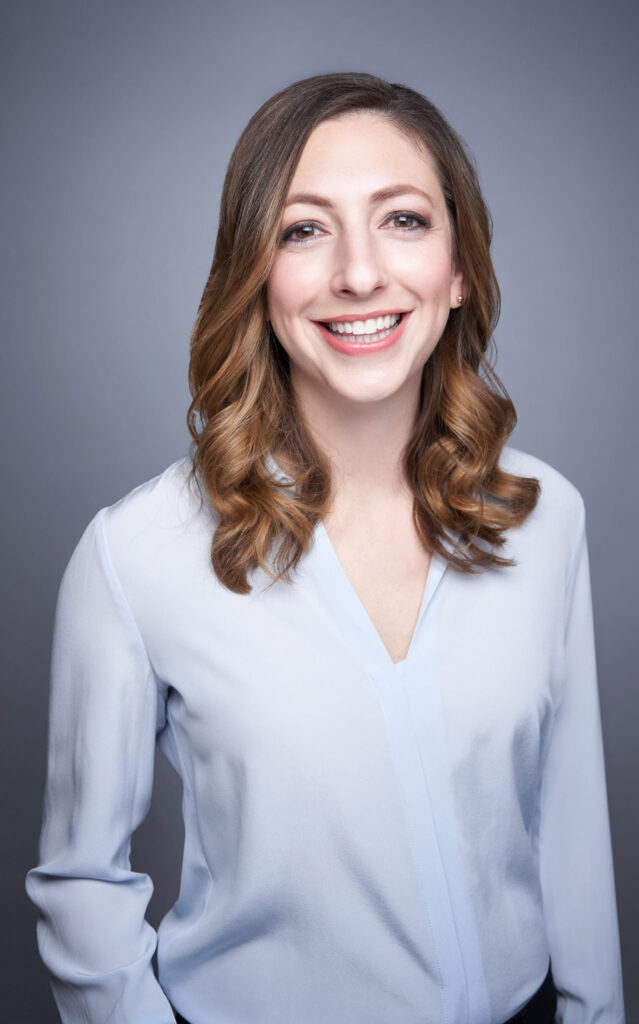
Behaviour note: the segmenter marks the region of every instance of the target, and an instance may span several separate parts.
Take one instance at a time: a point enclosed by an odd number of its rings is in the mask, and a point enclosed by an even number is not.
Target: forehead
[[[355,111],[322,121],[311,133],[300,158],[289,191],[322,190],[340,185],[365,188],[370,184],[371,192],[383,185],[405,182],[441,190],[435,161],[424,145],[419,142],[381,113],[368,111]]]

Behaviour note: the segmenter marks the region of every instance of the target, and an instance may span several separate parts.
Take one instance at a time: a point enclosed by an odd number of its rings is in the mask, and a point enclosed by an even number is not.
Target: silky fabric
[[[551,967],[549,966],[548,974],[540,987],[518,1014],[510,1019],[506,1024],[554,1024],[557,1001],[556,992],[553,981]],[[187,1020],[174,1010],[176,1024],[190,1024]]]
[[[549,964],[548,972],[541,986],[524,1007],[505,1024],[554,1024],[557,1005],[557,995],[552,975],[552,968]]]
[[[407,658],[394,665],[341,565],[321,521],[291,580],[274,582],[260,569],[250,574],[251,593],[235,594],[220,584],[210,565],[210,543],[218,518],[183,459],[94,517],[72,555],[60,588],[53,643],[48,772],[39,862],[27,875],[27,891],[39,909],[38,940],[63,1024],[173,1024],[172,1004],[193,1024],[500,1024],[517,1014],[543,982],[551,959],[561,1024],[619,1024],[624,1020],[619,944],[597,685],[584,505],[578,491],[562,475],[532,456],[507,447],[500,457],[503,470],[540,480],[540,502],[519,528],[508,530],[501,553],[515,564],[465,575],[434,554]],[[150,807],[156,741],[182,779],[185,840],[179,897],[155,932],[144,917],[153,882],[130,858],[131,837]],[[272,487],[287,482],[271,459]],[[150,964],[157,944],[158,978]]]

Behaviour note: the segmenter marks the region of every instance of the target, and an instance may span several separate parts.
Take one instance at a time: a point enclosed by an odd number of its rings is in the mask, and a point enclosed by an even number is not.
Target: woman
[[[71,558],[61,587],[53,653],[49,771],[40,865],[28,875],[28,893],[41,910],[39,941],[63,1021],[168,1024],[175,1018],[197,1024],[345,1024],[504,1023],[618,1024],[623,1018],[619,949],[595,669],[583,501],[573,485],[541,461],[504,445],[515,422],[514,408],[484,358],[497,313],[498,292],[489,254],[490,222],[470,159],[444,117],[420,94],[364,74],[335,74],[300,81],[269,100],[252,119],[233,152],[224,188],[215,256],[192,339],[190,428],[195,442],[193,467],[184,459],[95,517]],[[129,868],[130,836],[149,810],[155,738],[184,781],[185,846],[180,896],[159,927],[157,978],[150,967],[157,937],[144,917],[152,882]]]

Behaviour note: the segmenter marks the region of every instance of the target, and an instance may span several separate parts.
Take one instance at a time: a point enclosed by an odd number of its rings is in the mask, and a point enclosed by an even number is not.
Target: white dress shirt
[[[190,462],[185,458],[96,515],[78,543],[60,587],[53,648],[48,775],[39,865],[27,874],[28,894],[41,911],[37,937],[64,1024],[172,1024],[171,1004],[192,1024],[501,1024],[519,1010],[542,983],[551,958],[561,1024],[618,1024],[624,1020],[619,944],[597,687],[584,507],[579,492],[560,473],[530,455],[506,447],[500,465],[511,472],[540,478],[539,505],[521,527],[508,531],[504,553],[518,564],[464,575],[433,556],[409,653],[394,665],[347,577],[321,523],[290,584],[255,571],[249,596],[229,592],[214,575],[209,560],[215,514],[187,478]],[[155,932],[144,917],[153,882],[130,867],[130,837],[149,810],[156,739],[182,779],[185,842],[179,898]],[[157,941],[159,981],[150,965]]]

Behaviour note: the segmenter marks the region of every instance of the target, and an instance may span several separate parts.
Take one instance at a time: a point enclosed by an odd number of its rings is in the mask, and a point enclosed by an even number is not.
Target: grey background
[[[629,3],[516,2],[336,0],[300,5],[299,0],[230,3],[176,2],[43,3],[2,3],[1,81],[2,153],[2,476],[3,604],[2,612],[4,801],[3,840],[2,1018],[17,1024],[58,1020],[35,946],[35,911],[24,896],[24,874],[37,860],[45,754],[49,648],[56,587],[71,551],[92,514],[188,451],[186,427],[188,338],[211,259],[220,189],[228,157],[241,128],[265,97],[299,77],[332,70],[367,70],[420,89],[442,108],[474,150],[495,223],[495,261],[503,292],[498,369],[520,413],[512,443],[551,462],[581,489],[587,506],[604,736],[629,1021],[639,1011],[637,869],[637,692],[635,511],[637,507],[636,421],[637,337],[635,302],[638,246],[636,8]],[[178,782],[160,760],[152,811],[134,839],[134,866],[149,872],[157,885],[148,914],[155,925],[176,896],[181,838]]]

